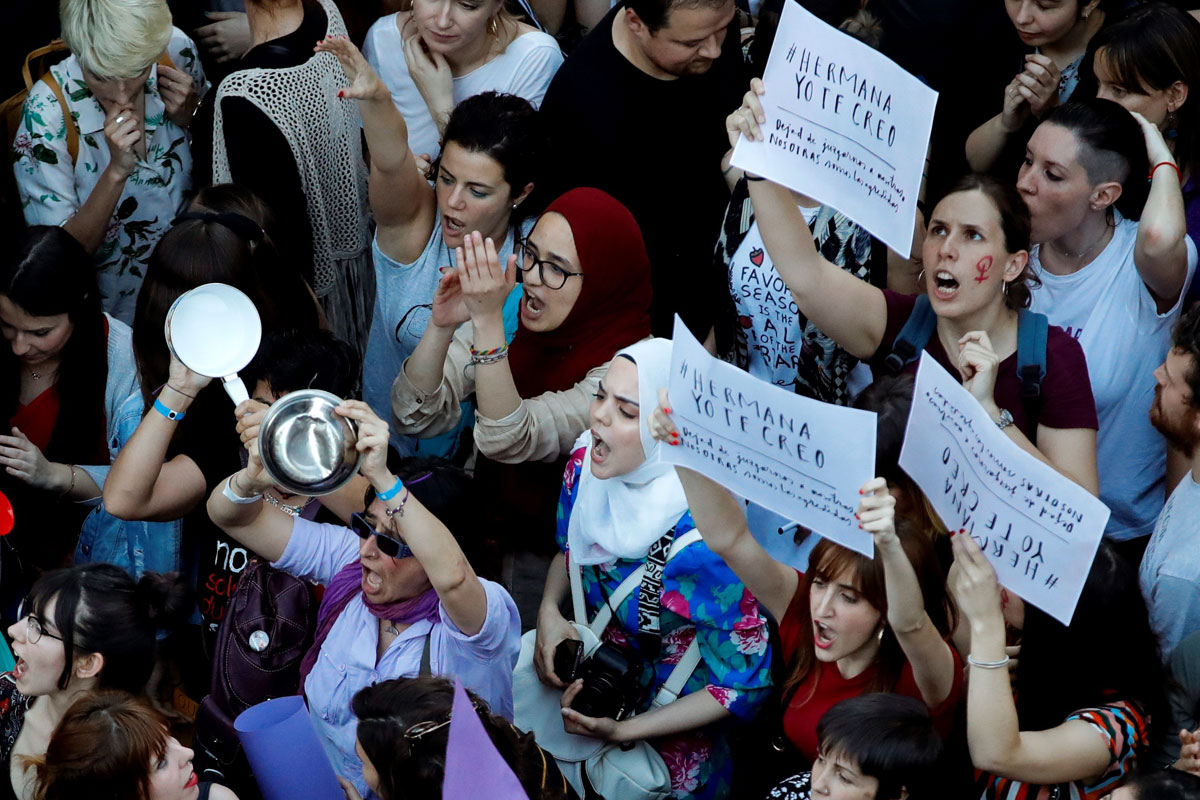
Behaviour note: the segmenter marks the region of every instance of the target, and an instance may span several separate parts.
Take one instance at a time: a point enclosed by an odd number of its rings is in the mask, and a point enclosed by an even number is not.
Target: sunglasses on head
[[[360,539],[365,540],[372,536],[376,536],[376,545],[381,553],[392,558],[406,558],[412,556],[412,551],[406,544],[386,534],[375,530],[367,520],[363,512],[356,512],[351,515],[350,528]]]

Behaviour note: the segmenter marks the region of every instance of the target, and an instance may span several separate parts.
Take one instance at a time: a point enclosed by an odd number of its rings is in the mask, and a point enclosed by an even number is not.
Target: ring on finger
[[[118,115],[115,120],[115,123],[118,125],[122,124],[125,121],[125,117],[122,115]]]

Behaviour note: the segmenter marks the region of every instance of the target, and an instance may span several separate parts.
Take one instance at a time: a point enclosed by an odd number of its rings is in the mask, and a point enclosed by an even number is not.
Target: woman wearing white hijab
[[[551,565],[539,614],[534,665],[542,682],[565,690],[562,699],[564,727],[569,732],[616,742],[650,739],[671,772],[672,797],[719,798],[728,796],[732,765],[722,723],[734,715],[749,721],[769,692],[770,660],[766,623],[753,596],[727,566],[699,540],[682,548],[662,566],[658,603],[640,598],[645,581],[614,606],[609,600],[625,578],[641,566],[662,563],[672,543],[694,529],[684,493],[672,466],[659,461],[659,446],[646,425],[657,404],[656,388],[667,384],[672,342],[649,338],[618,352],[601,383],[590,411],[591,429],[580,437],[565,472],[558,513],[558,543],[563,551]],[[583,604],[589,622],[605,604],[614,611],[601,639],[620,646],[647,666],[636,715],[622,720],[586,716],[571,708],[583,682],[564,684],[554,672],[554,653],[561,641],[580,637],[558,609],[571,589],[567,563],[580,565]],[[675,702],[649,710],[651,699],[695,640],[701,659]],[[645,616],[658,609],[658,632],[654,633]]]

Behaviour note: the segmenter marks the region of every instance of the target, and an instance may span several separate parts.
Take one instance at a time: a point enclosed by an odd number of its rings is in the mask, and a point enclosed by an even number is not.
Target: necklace
[[[52,377],[57,374],[57,369],[44,373],[40,373],[36,371],[31,367],[26,366],[26,368],[29,372],[32,378],[36,380],[40,380],[44,377]]]
[[[1081,260],[1086,256],[1091,255],[1096,248],[1105,238],[1112,229],[1106,222],[1105,226],[1099,237],[1085,250],[1078,253],[1073,253],[1064,249],[1056,244],[1051,243],[1053,249],[1065,257],[1074,260]]]
[[[385,632],[393,636],[398,636],[399,632],[393,623],[389,623],[385,629]]]

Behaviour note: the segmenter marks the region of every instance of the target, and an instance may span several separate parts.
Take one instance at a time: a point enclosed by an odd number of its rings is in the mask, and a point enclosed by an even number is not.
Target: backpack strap
[[[1020,308],[1018,312],[1018,328],[1017,371],[1020,382],[1020,397],[1027,416],[1033,424],[1035,432],[1042,400],[1041,385],[1046,373],[1046,364],[1048,337],[1048,318],[1043,314]]]
[[[936,317],[927,295],[918,294],[913,310],[894,342],[891,351],[884,361],[891,372],[898,374],[909,364],[916,360],[930,339],[936,327]]]
[[[698,665],[701,659],[697,635],[689,645],[667,679],[656,694],[652,702],[653,707],[664,706],[676,700]]]
[[[418,676],[423,678],[432,676],[431,661],[432,628],[430,632],[425,638],[420,664]]]
[[[76,162],[79,150],[79,133],[77,125],[72,115],[62,88],[49,69],[39,79],[49,87],[55,96],[62,110],[67,140],[67,147],[72,165]]]

